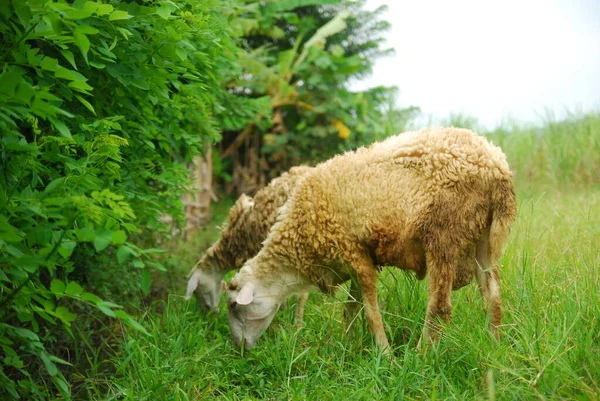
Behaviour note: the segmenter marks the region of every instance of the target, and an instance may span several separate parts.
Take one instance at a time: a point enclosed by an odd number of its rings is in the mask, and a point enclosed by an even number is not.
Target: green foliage
[[[0,208],[0,338],[2,398],[42,399],[57,394],[69,398],[69,385],[56,364],[67,364],[47,351],[46,340],[53,326],[61,326],[72,336],[71,325],[77,316],[72,309],[75,304],[87,305],[107,316],[117,318],[137,329],[145,330],[117,304],[101,299],[109,294],[92,278],[103,269],[108,276],[125,278],[129,269],[142,269],[137,287],[147,294],[151,285],[149,269],[165,269],[152,257],[156,250],[140,246],[142,242],[153,242],[152,235],[166,231],[159,217],[167,213],[177,218],[182,215],[181,195],[188,181],[187,161],[199,152],[205,142],[219,139],[222,125],[241,126],[269,111],[262,99],[242,99],[221,87],[239,53],[232,29],[226,24],[231,4],[220,1],[158,1],[154,2],[13,0],[0,4]],[[234,103],[242,111],[225,122],[223,104]],[[46,373],[38,374],[40,365]]]
[[[503,148],[508,156],[511,167],[516,173],[517,183],[520,187],[527,190],[560,186],[569,187],[584,187],[600,184],[600,112],[591,112],[586,114],[573,114],[561,121],[549,120],[542,127],[504,126],[499,128],[489,134],[494,143]]]
[[[293,165],[322,161],[339,152],[355,148],[400,131],[410,110],[402,111],[393,106],[397,91],[394,87],[380,87],[360,93],[350,90],[351,81],[369,73],[376,58],[390,53],[381,47],[383,34],[390,26],[379,18],[383,8],[373,12],[363,10],[364,2],[322,0],[318,1],[286,1],[248,2],[238,10],[238,25],[249,50],[241,61],[246,73],[230,83],[231,89],[249,98],[268,96],[273,111],[272,120],[259,124],[251,123],[242,128],[225,132],[223,142],[228,147],[222,156],[234,159],[233,169],[243,164],[242,168],[274,176]],[[381,124],[389,115],[400,117],[394,125]]]

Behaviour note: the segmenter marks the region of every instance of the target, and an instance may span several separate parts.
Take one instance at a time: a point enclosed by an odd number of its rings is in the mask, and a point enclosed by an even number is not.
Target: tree
[[[68,398],[70,387],[56,364],[69,364],[47,350],[48,327],[59,325],[69,333],[76,316],[71,306],[79,302],[109,316],[119,318],[138,329],[144,329],[116,304],[107,287],[125,288],[133,276],[138,279],[136,287],[147,293],[150,283],[149,269],[165,269],[151,257],[157,250],[141,245],[145,237],[151,246],[154,234],[164,229],[160,218],[165,212],[178,217],[182,212],[181,196],[190,177],[185,165],[202,150],[205,143],[219,139],[222,125],[234,129],[269,113],[261,99],[240,97],[220,87],[230,71],[235,71],[239,49],[228,19],[231,2],[215,0],[201,1],[184,0],[141,2],[11,0],[0,3],[0,221],[0,360],[0,388],[12,398],[42,399],[57,392]],[[234,119],[225,117],[223,104],[234,104],[241,110]],[[102,283],[97,279],[101,274],[108,279]],[[46,379],[56,388],[43,386]]]
[[[363,92],[353,92],[348,88],[351,81],[369,74],[376,58],[389,54],[390,50],[382,48],[383,34],[390,24],[379,19],[384,7],[372,12],[363,10],[364,2],[321,0],[288,1],[247,2],[238,9],[238,24],[241,28],[247,51],[242,62],[244,73],[232,79],[228,85],[230,91],[249,98],[269,96],[273,116],[270,121],[261,120],[247,125],[242,129],[225,131],[221,145],[221,156],[232,160],[230,189],[239,192],[251,192],[292,165],[324,160],[339,152],[372,142],[389,134],[380,122],[396,95],[396,88],[379,87]]]

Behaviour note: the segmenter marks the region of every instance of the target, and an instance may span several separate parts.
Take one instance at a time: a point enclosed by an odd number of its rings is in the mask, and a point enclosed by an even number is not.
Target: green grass
[[[542,127],[524,126],[515,125],[508,127],[502,127],[487,135],[496,145],[500,146],[507,155],[510,166],[516,172],[517,184],[521,188],[526,187],[547,188],[566,187],[570,188],[585,187],[591,185],[597,185],[600,181],[600,112],[593,112],[584,115],[574,114],[562,121],[556,121],[548,120]]]
[[[243,355],[231,345],[225,309],[218,316],[202,317],[195,303],[183,301],[179,287],[166,299],[153,305],[161,314],[150,310],[142,320],[150,333],[148,337],[128,330],[124,332],[122,348],[112,362],[117,370],[104,378],[99,372],[84,386],[93,399],[157,400],[244,399],[496,399],[500,400],[549,399],[594,400],[600,398],[600,289],[599,285],[600,243],[597,223],[600,219],[600,190],[589,189],[569,192],[553,191],[519,199],[519,215],[503,259],[502,288],[505,313],[504,338],[497,343],[488,336],[486,319],[475,283],[453,294],[454,316],[439,346],[422,355],[415,350],[426,306],[426,286],[405,272],[389,268],[381,275],[380,294],[388,336],[395,350],[391,361],[379,355],[363,321],[352,338],[344,337],[341,321],[343,289],[335,299],[312,293],[307,305],[304,329],[294,327],[293,305],[281,312],[255,348]]]

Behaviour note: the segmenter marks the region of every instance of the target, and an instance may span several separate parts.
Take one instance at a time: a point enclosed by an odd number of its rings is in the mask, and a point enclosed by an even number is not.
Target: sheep
[[[224,284],[222,280],[226,273],[232,270],[239,269],[243,263],[258,252],[277,216],[277,209],[284,204],[290,195],[297,183],[311,168],[306,166],[297,166],[275,179],[267,186],[256,193],[254,199],[244,194],[240,196],[230,211],[226,222],[221,232],[220,237],[207,251],[190,272],[185,299],[189,299],[194,292],[203,313],[218,307],[220,293]],[[300,325],[303,317],[304,304],[309,294],[299,294],[296,315],[296,322]]]
[[[498,338],[502,316],[498,261],[516,215],[516,203],[512,175],[503,152],[484,138],[466,129],[436,127],[394,136],[365,148],[339,155],[316,166],[298,185],[290,199],[285,203],[260,252],[244,264],[230,282],[227,290],[228,318],[234,344],[239,347],[244,339],[246,349],[250,349],[269,325],[279,305],[292,293],[303,292],[316,287],[326,294],[333,294],[339,284],[352,278],[351,296],[361,296],[367,320],[376,344],[389,354],[389,344],[378,307],[376,283],[379,266],[389,265],[415,272],[419,280],[428,275],[428,302],[424,327],[417,347],[438,341],[441,327],[439,321],[449,322],[451,311],[451,291],[469,283],[475,276],[490,313],[489,330]]]

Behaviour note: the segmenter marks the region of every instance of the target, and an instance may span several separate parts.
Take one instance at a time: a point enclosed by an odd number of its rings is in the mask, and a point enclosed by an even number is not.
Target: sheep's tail
[[[492,222],[490,226],[489,240],[490,244],[489,249],[489,260],[493,265],[497,265],[507,240],[513,223],[517,213],[517,202],[515,194],[515,190],[512,181],[506,180],[501,180],[495,185],[492,194]]]
[[[516,197],[512,181],[508,180],[497,181],[493,188],[491,198],[492,202],[491,215],[491,223],[489,231],[489,254],[488,258],[492,268],[497,265],[509,236],[511,228],[516,216]]]
[[[513,183],[509,180],[501,180],[494,183],[491,196],[491,223],[477,243],[477,264],[476,275],[482,297],[490,309],[490,330],[498,337],[497,327],[501,325],[502,315],[499,281],[500,277],[499,261],[516,215],[516,198]]]

